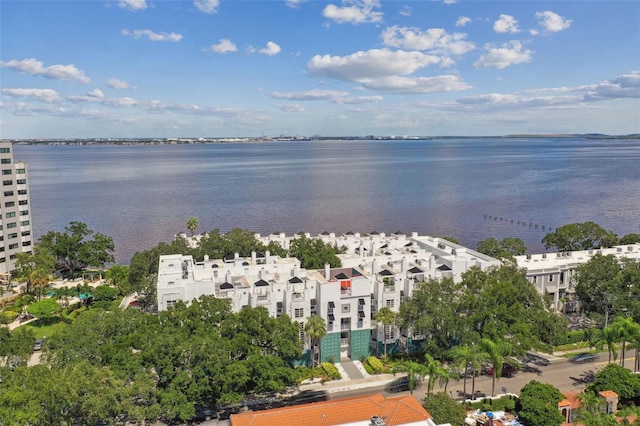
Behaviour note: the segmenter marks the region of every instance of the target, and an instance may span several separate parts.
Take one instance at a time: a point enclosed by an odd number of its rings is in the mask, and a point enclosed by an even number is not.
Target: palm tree
[[[427,368],[425,365],[412,361],[404,360],[392,367],[391,371],[394,375],[398,372],[406,372],[409,384],[409,388],[411,395],[416,386],[416,377],[421,379],[428,374],[427,372]]]
[[[493,369],[492,380],[492,389],[491,396],[495,396],[495,381],[501,377],[505,356],[511,352],[511,346],[506,342],[501,342],[497,343],[489,339],[485,338],[480,340],[479,344],[483,351],[488,356],[488,360],[491,364]]]
[[[460,379],[460,375],[455,371],[448,366],[443,366],[441,374],[439,378],[439,382],[440,386],[444,386],[443,391],[446,393],[448,385],[451,379],[455,380],[457,384]]]
[[[304,326],[304,330],[306,335],[310,338],[311,342],[312,350],[312,367],[316,367],[316,363],[319,353],[319,345],[322,338],[327,334],[327,330],[326,325],[324,319],[319,316],[314,314],[309,317],[306,322]]]
[[[192,238],[194,234],[194,232],[198,226],[198,222],[197,218],[193,217],[191,217],[187,220],[186,225],[187,229],[190,231]]]
[[[610,326],[615,330],[619,340],[623,343],[621,355],[621,360],[620,365],[624,367],[626,347],[627,342],[631,340],[634,333],[634,328],[638,327],[631,317],[618,317]]]
[[[486,358],[486,354],[482,353],[478,348],[473,345],[464,344],[464,345],[455,347],[452,351],[452,354],[456,364],[462,368],[464,376],[463,392],[466,400],[466,386],[467,372],[468,368],[471,368],[472,374],[472,396],[475,392],[475,373],[480,367],[480,363]]]
[[[382,330],[384,349],[384,356],[386,359],[387,351],[387,344],[386,327],[394,323],[396,317],[396,313],[391,310],[390,308],[385,306],[378,311],[375,315],[375,320],[383,324],[383,332]]]
[[[42,294],[45,288],[49,284],[50,278],[48,272],[41,269],[35,269],[30,273],[29,278],[29,283],[33,286],[36,291],[36,295],[38,300],[42,299]]]
[[[429,354],[425,354],[426,368],[426,374],[429,376],[428,379],[427,395],[430,394],[434,387],[437,378],[441,383],[444,379],[441,379],[449,373],[445,370],[440,361],[436,360]]]
[[[616,344],[618,340],[617,331],[615,328],[610,325],[600,330],[596,333],[592,342],[593,346],[599,349],[606,345],[608,352],[608,363],[610,364],[613,358],[614,363],[617,359],[618,353],[616,349]]]
[[[614,416],[600,410],[603,400],[594,393],[586,391],[580,394],[578,397],[581,401],[581,405],[574,420],[574,424],[581,424],[585,426],[614,426],[618,424],[616,421]]]

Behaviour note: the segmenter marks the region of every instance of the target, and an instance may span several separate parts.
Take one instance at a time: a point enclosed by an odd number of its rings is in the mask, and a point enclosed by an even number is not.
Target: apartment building
[[[640,244],[631,244],[633,245],[616,246],[609,248],[564,252],[535,254],[516,256],[518,266],[526,269],[527,278],[541,295],[547,295],[551,298],[555,311],[567,313],[574,312],[578,309],[578,302],[575,296],[575,271],[577,267],[588,262],[597,254],[604,255],[613,255],[618,259],[629,258],[640,261]]]
[[[14,270],[17,254],[23,252],[32,252],[32,231],[27,170],[26,164],[21,161],[14,161],[12,144],[7,142],[0,142],[0,168],[2,176],[2,197],[0,203],[0,277],[5,280],[10,278],[9,274]]]
[[[375,313],[385,306],[396,313],[406,297],[410,297],[418,284],[430,278],[440,279],[444,277],[460,280],[463,272],[475,266],[485,269],[499,265],[499,261],[445,240],[413,234],[409,236],[399,233],[388,235],[376,233],[363,236],[351,232],[338,237],[327,233],[319,236],[324,242],[346,247],[348,251],[340,256],[342,268],[330,268],[327,264],[323,270],[304,270],[297,259],[254,253],[246,259],[237,255],[224,259],[208,259],[194,260],[191,256],[169,255],[160,257],[157,287],[158,310],[164,310],[172,306],[179,300],[189,301],[206,294],[229,300],[233,310],[238,311],[245,307],[264,306],[273,317],[286,314],[299,323],[301,337],[305,340],[304,362],[309,362],[311,357],[311,342],[304,338],[304,325],[307,318],[314,314],[323,318],[327,327],[327,335],[321,340],[319,360],[339,360],[345,357],[359,359],[372,353],[380,354],[386,342],[388,352],[415,347],[420,341],[407,330],[400,330],[394,325],[383,326],[375,321]],[[288,247],[292,238],[280,233],[265,237],[255,236],[263,242],[276,241],[283,247]]]

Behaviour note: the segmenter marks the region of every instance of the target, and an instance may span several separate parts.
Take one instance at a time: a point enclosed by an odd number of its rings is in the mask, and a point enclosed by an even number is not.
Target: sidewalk
[[[335,364],[343,378],[340,380],[335,380],[322,383],[323,382],[302,385],[298,386],[300,391],[325,391],[329,393],[343,392],[353,390],[370,388],[384,386],[390,382],[406,375],[407,374],[387,374],[369,375],[359,361],[353,361],[353,363],[359,371],[363,377],[359,379],[350,379],[348,375],[339,363]]]

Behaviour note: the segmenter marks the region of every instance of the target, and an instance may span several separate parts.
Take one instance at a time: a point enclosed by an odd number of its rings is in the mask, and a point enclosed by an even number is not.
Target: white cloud
[[[102,98],[104,97],[104,93],[99,89],[98,90],[97,88],[92,90],[87,93],[87,96],[98,98]]]
[[[443,0],[443,3],[448,5],[455,4],[459,1],[457,0]]]
[[[493,28],[495,32],[500,33],[516,33],[520,31],[518,27],[518,21],[514,17],[505,14],[501,14],[499,19],[494,22]]]
[[[588,91],[586,98],[590,100],[610,99],[615,98],[640,98],[640,71],[634,71],[629,74],[622,75],[611,80],[587,87]]]
[[[72,80],[87,84],[91,82],[89,78],[85,76],[83,71],[78,69],[75,65],[71,64],[67,65],[52,65],[44,68],[42,61],[39,61],[33,58],[29,58],[21,61],[13,60],[6,62],[0,61],[0,67],[10,68],[30,75],[40,75],[47,78],[58,80]]]
[[[435,53],[461,55],[475,49],[474,44],[464,40],[467,34],[459,33],[450,34],[442,28],[433,28],[422,31],[416,28],[396,26],[386,28],[381,35],[384,45],[398,48],[414,50],[427,50]]]
[[[535,15],[539,22],[540,26],[544,28],[547,32],[557,32],[561,31],[570,27],[572,20],[563,18],[563,17],[551,11],[545,11],[541,12],[537,12]]]
[[[412,8],[409,6],[405,5],[400,9],[399,14],[403,16],[408,17],[412,15]]]
[[[135,89],[137,87],[131,85],[125,81],[113,78],[108,80],[107,85],[112,88],[115,89],[126,89],[131,88]]]
[[[32,99],[43,102],[50,103],[54,103],[62,101],[59,95],[55,90],[49,89],[36,89],[16,88],[12,89],[6,88],[2,89],[2,93],[9,96],[14,97],[22,97]]]
[[[310,91],[296,92],[273,92],[269,93],[270,96],[279,99],[296,100],[301,101],[324,100],[333,100],[339,98],[348,96],[350,94],[348,92],[340,91],[318,90],[308,90]]]
[[[278,54],[281,50],[281,47],[276,43],[271,41],[268,41],[266,47],[264,48],[259,50],[258,53],[264,54],[269,56],[273,56]]]
[[[213,14],[217,13],[220,2],[219,0],[194,0],[193,4],[195,5],[197,9],[204,13]]]
[[[513,41],[504,44],[500,47],[493,47],[490,45],[486,45],[487,53],[482,55],[479,60],[474,63],[475,68],[490,67],[501,69],[512,65],[531,61],[532,50],[523,49],[522,44],[518,41]]]
[[[337,6],[333,4],[329,4],[324,8],[323,13],[324,17],[338,23],[349,23],[353,24],[370,23],[375,23],[382,22],[383,17],[383,13],[377,10],[381,7],[379,0],[342,0],[342,6]]]
[[[456,27],[463,27],[472,22],[471,18],[464,16],[460,16],[457,20],[455,24]]]
[[[308,0],[285,0],[285,3],[288,7],[296,9],[297,8],[303,3]]]
[[[372,79],[400,75],[407,75],[427,66],[441,63],[442,59],[437,56],[429,55],[416,51],[392,51],[388,49],[374,49],[366,51],[360,51],[347,56],[316,55],[309,61],[308,66],[309,71],[314,74],[346,81],[359,82],[365,79]]]
[[[71,102],[76,104],[87,103],[99,104],[105,106],[118,108],[121,107],[131,107],[140,105],[140,101],[133,98],[128,97],[120,98],[108,98],[100,95],[94,91],[90,91],[86,96],[69,96],[67,99]],[[100,94],[102,93],[100,90]]]
[[[220,39],[218,44],[212,45],[204,50],[222,54],[224,54],[237,51],[237,47],[233,42],[228,39]]]
[[[564,96],[525,96],[518,94],[491,93],[482,95],[462,98],[455,102],[465,110],[473,109],[478,111],[514,109],[515,108],[528,108],[551,107],[565,106],[583,102],[583,97],[578,95]]]
[[[148,6],[146,2],[146,0],[121,0],[118,4],[119,7],[127,10],[134,11],[143,10],[147,8]]]
[[[364,80],[360,83],[368,89],[394,93],[417,94],[456,91],[466,90],[471,87],[457,76],[453,75],[444,75],[432,77],[409,77],[395,76],[378,79]]]
[[[302,112],[305,110],[303,106],[297,103],[292,103],[294,104],[289,104],[275,105],[277,106],[275,107],[284,112]]]
[[[376,95],[374,96],[365,96],[347,97],[337,98],[333,100],[334,103],[339,104],[347,104],[356,105],[372,103],[379,102],[384,99],[382,96]]]
[[[151,30],[145,29],[138,29],[131,31],[124,29],[120,32],[125,36],[129,36],[135,39],[139,39],[143,36],[147,36],[150,41],[164,41],[177,42],[181,40],[183,36],[179,34],[175,33],[164,33],[166,32],[157,33]]]

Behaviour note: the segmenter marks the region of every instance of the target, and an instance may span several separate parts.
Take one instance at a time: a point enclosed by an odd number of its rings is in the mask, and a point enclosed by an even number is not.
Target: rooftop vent
[[[381,417],[377,416],[372,416],[371,419],[371,426],[386,426],[386,424],[384,420]]]

